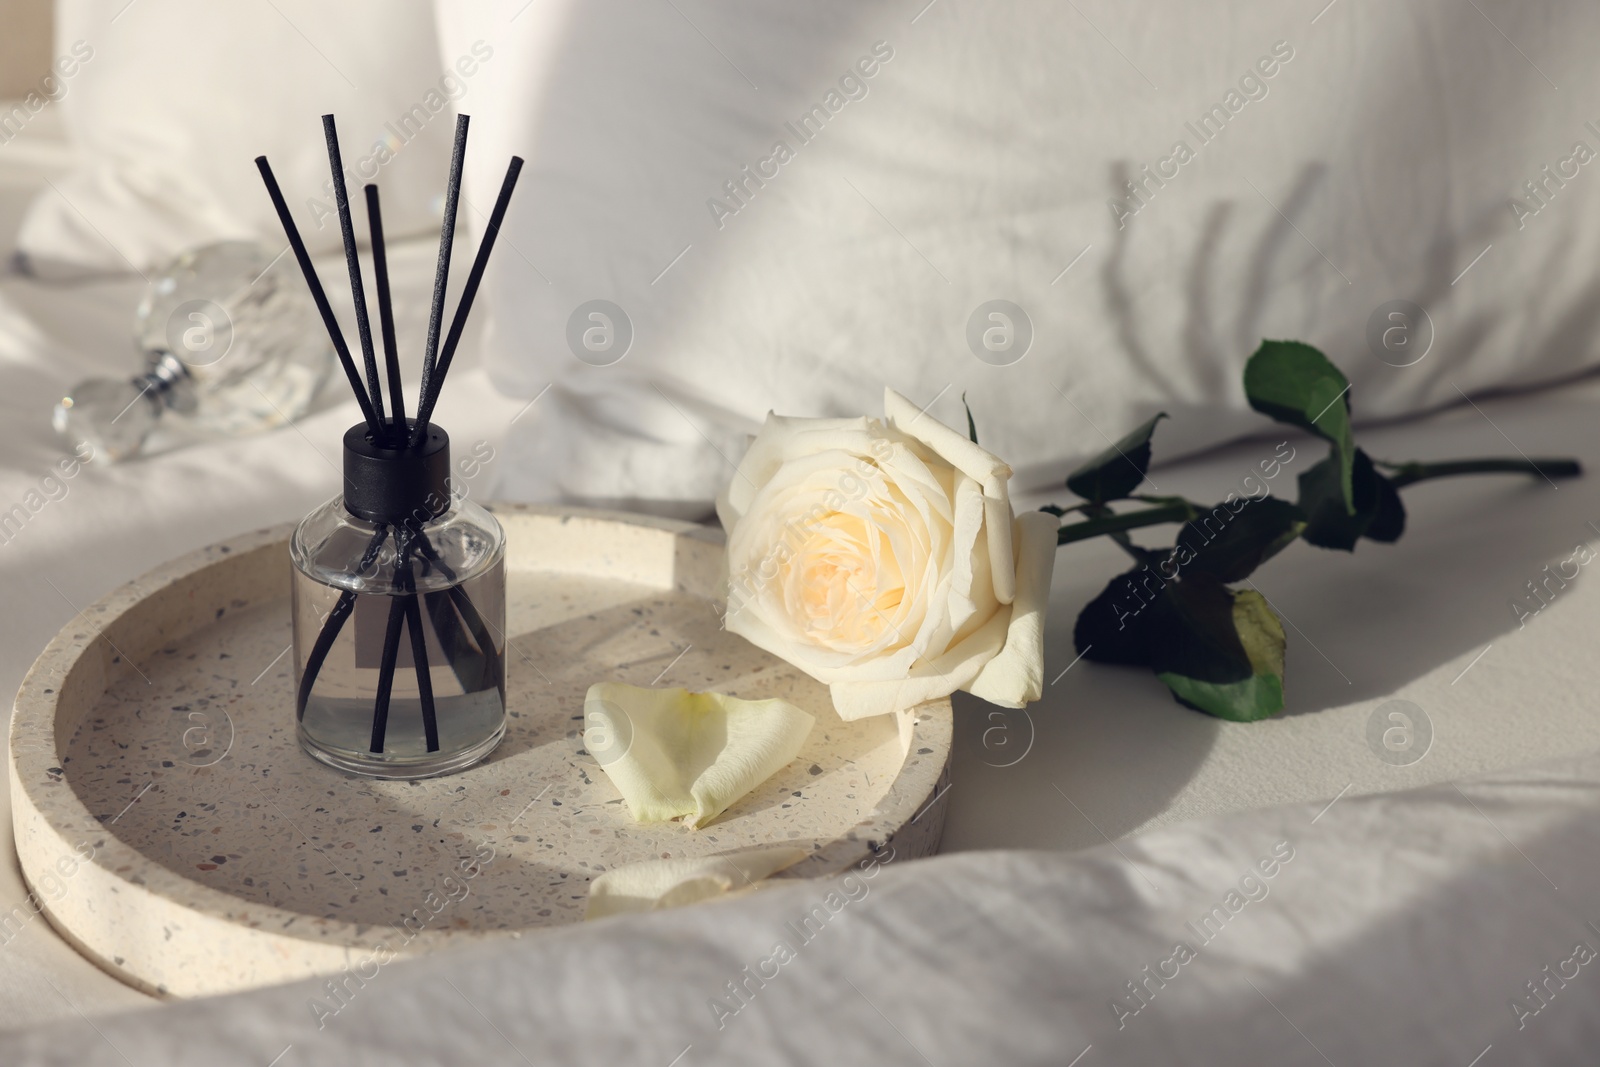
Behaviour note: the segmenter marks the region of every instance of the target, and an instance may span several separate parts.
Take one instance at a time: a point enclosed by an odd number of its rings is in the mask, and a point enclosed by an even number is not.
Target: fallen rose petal
[[[585,919],[592,920],[619,914],[634,913],[684,905],[750,887],[806,857],[803,849],[784,846],[749,850],[722,856],[648,861],[620,866],[603,873],[591,883]]]
[[[693,693],[681,688],[651,689],[610,682],[591,685],[585,700],[585,739],[590,751],[623,796],[634,819],[645,823],[684,817],[690,829],[704,825],[792,760],[799,752],[814,723],[812,716],[791,704],[777,699],[749,701],[713,692]]]

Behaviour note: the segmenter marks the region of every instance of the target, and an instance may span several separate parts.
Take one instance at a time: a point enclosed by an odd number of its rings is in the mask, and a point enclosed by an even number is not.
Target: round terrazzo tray
[[[12,795],[19,858],[36,904],[78,949],[120,978],[150,992],[179,996],[212,994],[350,969],[366,976],[387,960],[580,920],[591,878],[615,865],[653,858],[707,855],[790,842],[812,853],[781,877],[815,877],[842,871],[892,844],[895,860],[934,852],[945,814],[951,730],[949,702],[849,724],[836,717],[824,687],[721,628],[715,593],[721,553],[719,534],[692,524],[612,513],[503,505],[493,508],[508,532],[508,734],[487,762],[460,774],[425,781],[376,781],[338,773],[303,754],[293,731],[287,526],[252,533],[189,555],[120,588],[68,624],[30,669],[18,697],[11,733]],[[724,691],[750,699],[780,696],[816,715],[817,724],[798,758],[703,829],[633,823],[616,789],[583,747],[582,695],[593,681],[609,680]]]

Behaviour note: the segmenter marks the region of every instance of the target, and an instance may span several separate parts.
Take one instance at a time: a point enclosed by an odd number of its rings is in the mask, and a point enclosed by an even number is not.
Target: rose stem
[[[1174,503],[1139,511],[1110,515],[1060,527],[1058,531],[1058,546],[1106,534],[1111,534],[1145,526],[1188,521],[1194,517],[1194,509],[1186,503]]]
[[[1581,466],[1576,460],[1542,458],[1538,459],[1482,459],[1449,461],[1436,463],[1410,462],[1398,464],[1380,463],[1395,473],[1386,475],[1393,486],[1399,488],[1425,480],[1466,474],[1509,473],[1533,475],[1552,479],[1576,477],[1582,474]]]

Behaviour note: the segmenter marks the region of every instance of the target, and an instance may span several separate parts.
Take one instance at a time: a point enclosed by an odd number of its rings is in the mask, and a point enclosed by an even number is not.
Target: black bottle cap
[[[392,448],[375,442],[365,422],[352,426],[344,436],[344,506],[349,513],[369,522],[417,526],[447,511],[451,503],[449,438],[444,430],[430,422],[422,441],[414,448]],[[408,419],[408,426],[415,427],[415,421]]]

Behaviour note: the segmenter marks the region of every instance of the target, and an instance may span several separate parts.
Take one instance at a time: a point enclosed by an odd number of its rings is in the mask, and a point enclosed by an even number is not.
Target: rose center
[[[894,633],[892,616],[905,594],[894,568],[886,568],[881,564],[887,548],[881,531],[861,518],[837,511],[820,518],[785,567],[781,579],[787,611],[811,639],[845,652],[880,646],[887,633]]]

